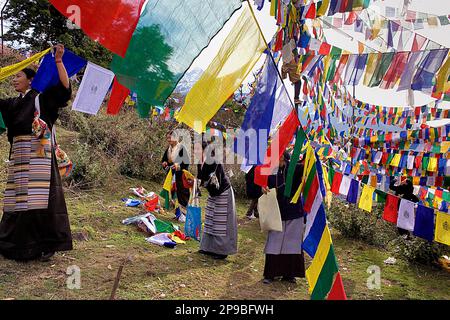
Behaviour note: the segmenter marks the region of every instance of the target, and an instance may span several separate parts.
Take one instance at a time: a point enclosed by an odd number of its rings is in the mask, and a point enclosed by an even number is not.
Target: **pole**
[[[0,16],[1,24],[1,53],[3,57],[4,51],[4,27],[3,14],[6,7],[9,2],[9,0],[6,0],[5,4],[4,5],[1,10]]]

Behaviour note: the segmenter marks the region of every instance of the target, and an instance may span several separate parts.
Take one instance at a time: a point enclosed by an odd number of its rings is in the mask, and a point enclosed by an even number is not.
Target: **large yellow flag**
[[[445,244],[450,246],[450,214],[445,213],[437,211],[436,216],[435,237],[435,241]]]
[[[44,56],[50,51],[50,48],[36,54],[29,58],[13,65],[0,68],[0,81],[2,81],[8,77],[15,74],[34,63],[41,59]]]
[[[180,111],[177,118],[178,121],[184,123],[200,133],[205,131],[207,123],[217,112],[228,98],[237,90],[239,86],[245,79],[261,56],[266,46],[265,42],[257,24],[249,7],[245,6],[241,15],[230,33],[225,40],[219,52],[198,81],[192,88],[186,97],[185,104]]]

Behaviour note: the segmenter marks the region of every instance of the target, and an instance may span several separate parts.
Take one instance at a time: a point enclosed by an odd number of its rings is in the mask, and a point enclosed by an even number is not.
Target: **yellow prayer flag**
[[[427,20],[429,26],[433,27],[437,27],[438,25],[438,18],[436,17],[428,17]]]
[[[322,3],[321,7],[317,10],[316,15],[317,17],[325,15],[329,6],[330,0],[323,0]]]
[[[374,40],[377,37],[381,30],[383,21],[379,15],[377,14],[375,14],[374,21],[372,28],[372,32],[370,38],[370,40]]]
[[[236,91],[252,69],[261,56],[266,46],[264,39],[249,7],[245,6],[244,10],[230,33],[225,40],[217,55],[197,82],[192,88],[186,97],[185,104],[178,115],[177,119],[180,123],[184,123],[196,131],[200,133],[205,131],[207,123],[217,112],[228,98]]]
[[[276,12],[275,8],[276,9],[277,2],[276,1],[272,1],[271,3],[270,12],[270,16],[275,16]]]
[[[358,42],[358,52],[359,54],[363,54],[364,53],[364,49],[365,49],[364,43],[363,43],[359,41]]]
[[[305,161],[302,179],[299,187],[293,197],[291,201],[291,203],[297,203],[299,199],[300,195],[303,190],[303,187],[307,180],[310,172],[315,164],[316,159],[315,158],[314,150],[308,142],[307,145],[307,149],[305,157]]]
[[[370,185],[375,188],[376,188],[377,184],[377,177],[375,176],[371,176],[370,179]]]
[[[428,171],[432,172],[436,172],[437,170],[437,158],[434,157],[430,157],[429,160],[427,170]]]
[[[374,135],[370,137],[370,142],[373,143],[377,142],[377,137],[378,136]]]
[[[375,189],[371,186],[367,185],[364,185],[361,195],[358,207],[368,212],[372,212],[373,198],[373,194]]]
[[[365,86],[369,86],[369,83],[382,56],[382,54],[380,53],[369,53],[368,56],[368,60],[365,74],[363,83]]]
[[[437,211],[436,217],[435,234],[435,241],[445,244],[450,246],[450,214],[448,214],[441,212]]]
[[[450,88],[450,81],[448,81],[448,80],[450,76],[450,52],[447,56],[445,64],[443,65],[437,74],[436,81],[436,87],[435,91],[440,94],[444,93],[442,92],[447,92]]]
[[[394,167],[398,167],[401,159],[401,155],[399,154],[395,154],[390,164],[390,165]]]
[[[171,192],[172,186],[172,181],[173,177],[172,170],[169,170],[169,171],[166,177],[163,187],[163,189],[169,192]]]
[[[319,243],[314,257],[310,266],[306,271],[306,276],[309,286],[309,293],[311,294],[317,282],[322,271],[328,255],[332,242],[331,235],[328,226],[325,226],[321,239]]]
[[[413,185],[419,185],[420,183],[420,177],[416,176],[414,177],[413,178]]]
[[[41,59],[44,56],[50,51],[50,48],[39,53],[34,55],[31,57],[13,65],[5,67],[0,68],[0,81],[2,81],[8,77],[13,75]]]

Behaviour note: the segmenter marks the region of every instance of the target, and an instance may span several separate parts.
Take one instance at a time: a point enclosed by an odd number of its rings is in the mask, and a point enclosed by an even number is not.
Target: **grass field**
[[[265,236],[260,230],[258,221],[250,221],[245,218],[247,200],[237,200],[238,218],[238,254],[229,257],[224,261],[217,261],[197,253],[199,243],[193,240],[174,249],[163,248],[146,242],[145,235],[135,227],[122,225],[121,221],[125,218],[139,214],[139,209],[125,207],[120,199],[129,195],[128,188],[142,184],[147,190],[158,192],[162,186],[148,182],[120,178],[111,181],[105,189],[86,191],[65,191],[74,240],[74,251],[59,253],[48,263],[35,262],[19,263],[0,258],[0,299],[109,299],[119,267],[125,262],[115,299],[299,299],[309,299],[306,279],[299,279],[296,285],[276,281],[268,286],[262,283]],[[382,261],[392,256],[391,252],[357,241],[344,238],[332,227],[332,236],[348,299],[450,299],[450,274],[436,267],[420,266],[398,259],[396,265],[385,265]],[[81,290],[69,290],[66,283],[68,278],[67,269],[71,266],[79,266],[81,273]],[[379,266],[381,270],[381,289],[368,290],[367,280],[370,275],[366,270],[371,266]],[[6,159],[8,148],[5,138],[0,141],[0,160]],[[169,213],[158,217],[169,222],[174,214]],[[70,138],[70,134],[62,131],[61,139]],[[4,184],[4,166],[2,165],[2,180]],[[206,192],[201,201],[205,202]],[[65,140],[64,147],[70,143]]]

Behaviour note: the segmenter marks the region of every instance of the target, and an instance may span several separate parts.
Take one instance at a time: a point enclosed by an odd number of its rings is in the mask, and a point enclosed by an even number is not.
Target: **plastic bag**
[[[201,229],[202,225],[201,216],[201,209],[200,207],[192,206],[188,206],[185,227],[185,235],[194,239],[198,241],[200,241]]]

